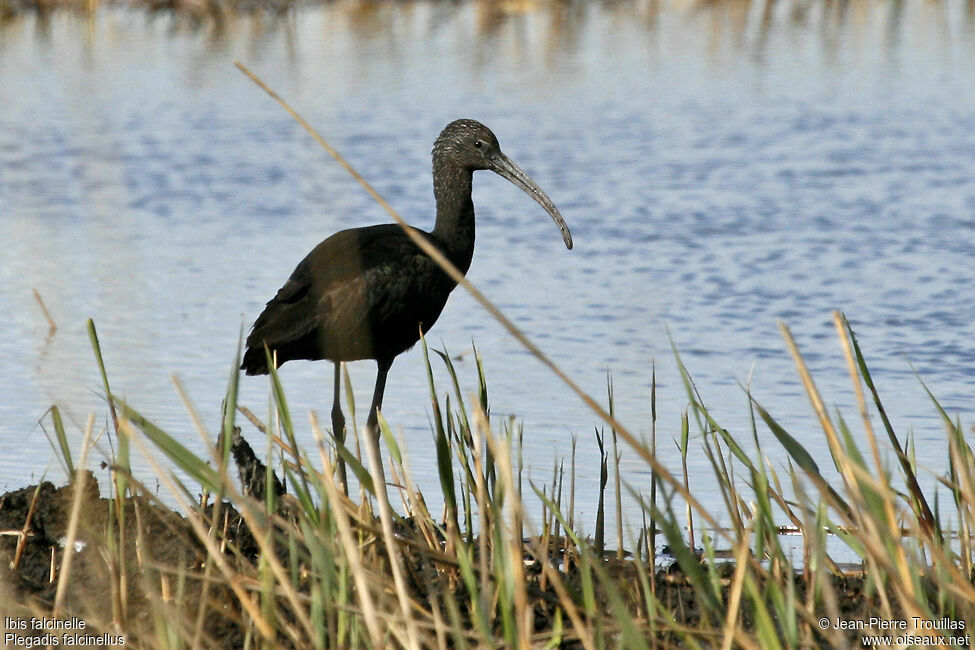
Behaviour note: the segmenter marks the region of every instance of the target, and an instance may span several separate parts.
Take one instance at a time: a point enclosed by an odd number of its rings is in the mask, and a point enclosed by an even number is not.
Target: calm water
[[[946,471],[943,429],[913,370],[969,428],[975,406],[975,80],[975,21],[962,2],[755,3],[730,1],[698,6],[640,3],[524,5],[336,4],[283,17],[231,17],[221,28],[109,9],[89,20],[65,14],[13,20],[0,30],[0,488],[21,487],[44,473],[63,478],[37,420],[56,402],[78,440],[89,412],[104,426],[108,417],[83,322],[91,316],[98,326],[114,391],[198,451],[204,450],[169,377],[176,373],[212,432],[240,334],[309,249],[335,229],[386,221],[384,213],[272,102],[230,64],[239,58],[288,98],[413,224],[432,226],[429,147],[443,125],[456,117],[476,117],[495,129],[504,149],[553,197],[572,228],[577,248],[569,253],[545,213],[514,187],[483,171],[474,178],[479,242],[469,277],[584,387],[603,399],[612,372],[618,416],[638,434],[648,434],[650,364],[657,363],[660,455],[676,468],[675,444],[687,400],[671,350],[668,332],[716,418],[744,440],[751,425],[742,383],[796,436],[824,459],[827,448],[776,326],[780,318],[792,327],[828,403],[856,421],[855,402],[829,312],[842,308],[854,324],[897,431],[916,436],[920,464],[937,474]],[[475,342],[485,361],[494,415],[515,414],[525,425],[526,463],[542,482],[579,436],[580,516],[591,517],[595,502],[595,417],[462,291],[456,292],[430,336],[431,344],[461,355]],[[432,504],[440,495],[431,453],[427,388],[419,349],[393,364],[385,414],[403,434],[413,470]],[[294,362],[283,369],[290,404],[303,431],[312,408],[328,419],[331,367]],[[692,491],[717,509],[709,465],[697,445],[691,459]],[[268,409],[268,384],[264,378],[245,378],[241,400],[263,418]],[[367,361],[351,367],[359,405],[368,404],[375,366]],[[625,477],[641,490],[649,485],[644,466],[624,450]],[[37,289],[60,328],[51,336],[31,290]],[[470,354],[457,364],[467,391],[476,385]],[[762,428],[765,449],[780,469],[786,457]]]

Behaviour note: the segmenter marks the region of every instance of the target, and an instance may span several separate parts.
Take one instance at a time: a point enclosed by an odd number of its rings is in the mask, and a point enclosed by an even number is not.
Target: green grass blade
[[[912,497],[911,502],[923,530],[935,535],[943,542],[942,534],[935,524],[935,518],[922,492],[915,473],[899,441],[880,398],[878,390],[873,380],[851,325],[844,314],[840,316],[850,339],[861,375],[870,392],[891,444],[895,451],[902,468],[908,489]]]
[[[51,417],[57,443],[58,456],[62,463],[69,478],[75,476],[75,469],[72,458],[69,443],[68,445],[67,436],[61,415],[60,410],[56,405],[52,405],[50,409]]]
[[[113,478],[115,483],[117,495],[122,498],[127,494],[128,486],[128,477],[131,473],[130,461],[129,438],[119,434],[119,427],[118,418],[115,406],[109,397],[109,407],[118,444],[118,451],[115,463],[119,470],[113,472]],[[99,369],[106,397],[111,395],[107,373],[95,325],[92,319],[87,319],[86,327]]]
[[[449,516],[457,529],[458,525],[457,517],[458,511],[450,439],[446,431],[434,380],[428,349],[425,338],[421,336],[421,343],[430,391],[431,406],[433,410],[434,438],[437,460],[438,475]]]
[[[197,456],[171,436],[155,425],[121,399],[113,396],[112,400],[120,409],[122,416],[143,432],[150,441],[182,470],[206,489],[216,493],[222,483],[219,473],[203,460]]]

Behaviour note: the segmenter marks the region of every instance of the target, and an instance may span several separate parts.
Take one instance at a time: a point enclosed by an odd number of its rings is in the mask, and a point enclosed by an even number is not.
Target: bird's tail
[[[269,373],[266,353],[262,345],[260,348],[253,347],[246,349],[240,368],[245,371],[247,375],[263,375]]]

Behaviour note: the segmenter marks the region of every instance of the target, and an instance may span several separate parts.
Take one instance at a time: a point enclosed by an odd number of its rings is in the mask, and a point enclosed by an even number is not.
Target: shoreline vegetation
[[[237,14],[258,14],[281,15],[302,9],[321,5],[340,4],[339,0],[0,0],[0,21],[13,19],[28,14],[46,16],[57,11],[67,11],[91,15],[104,8],[124,8],[145,11],[149,13],[166,13],[219,24],[226,17]],[[537,0],[507,0],[500,2],[493,0],[476,1],[491,15],[521,14],[548,7],[548,3]],[[345,3],[351,11],[371,12],[384,4],[402,4],[396,2],[365,0],[356,0],[351,3]],[[444,0],[443,5],[456,5],[458,0]],[[433,5],[439,0],[432,0]]]
[[[891,38],[912,23],[930,23],[936,28],[932,36],[944,44],[946,20],[964,22],[959,27],[970,26],[975,19],[975,4],[967,0],[956,4],[953,0],[893,4],[869,1],[817,3],[795,0],[784,3],[767,0],[756,3],[717,2],[710,0],[623,0],[587,2],[570,2],[562,0],[0,0],[0,25],[30,15],[46,18],[60,11],[91,17],[104,9],[127,9],[190,19],[190,24],[221,26],[226,19],[249,15],[283,16],[313,7],[334,6],[351,19],[348,27],[353,30],[375,28],[371,20],[389,8],[406,11],[417,5],[441,6],[446,9],[472,5],[476,8],[478,32],[491,33],[509,18],[538,13],[550,15],[553,40],[573,34],[573,24],[584,19],[589,5],[599,5],[623,18],[640,22],[651,32],[658,27],[661,15],[673,9],[688,16],[705,13],[711,16],[711,27],[717,31],[731,30],[739,38],[756,29],[759,41],[764,40],[772,30],[786,26],[809,29],[820,23],[831,30],[843,27],[860,36],[862,31],[874,28],[883,29]],[[277,23],[272,22],[262,27],[271,27]]]
[[[525,480],[518,453],[522,432],[513,419],[490,418],[487,382],[477,356],[478,394],[464,398],[450,356],[424,347],[435,453],[445,509],[431,514],[388,423],[380,421],[388,457],[389,492],[399,505],[387,513],[365,466],[366,449],[345,449],[311,416],[307,424],[317,444],[306,450],[295,443],[302,426],[293,418],[276,372],[270,378],[273,405],[265,422],[237,402],[237,362],[228,382],[221,433],[212,439],[177,383],[190,415],[213,455],[199,458],[111,391],[93,324],[88,325],[114,424],[98,433],[90,416],[77,463],[56,408],[49,415],[57,457],[73,479],[63,488],[44,482],[0,496],[0,616],[11,641],[26,648],[52,633],[67,642],[152,648],[521,647],[607,648],[716,647],[770,648],[853,647],[885,634],[913,645],[968,644],[975,619],[972,528],[975,523],[975,458],[960,426],[930,397],[943,418],[948,439],[947,473],[938,479],[952,499],[932,502],[920,490],[910,448],[893,431],[850,324],[839,312],[833,316],[860,406],[860,426],[827,411],[787,328],[782,330],[842,481],[827,482],[807,449],[750,396],[753,431],[735,436],[712,418],[677,356],[691,405],[678,441],[682,456],[694,452],[688,436],[693,426],[723,496],[725,512],[709,512],[687,491],[688,477],[669,474],[655,459],[656,430],[633,451],[648,460],[649,486],[620,481],[616,464],[624,440],[619,430],[597,431],[603,473],[595,522],[577,519],[574,470],[557,467],[548,485]],[[86,465],[91,439],[108,434],[115,442],[106,499]],[[623,536],[623,522],[606,521],[604,502],[627,492],[640,504],[643,518],[632,535]],[[170,509],[128,469],[132,451],[143,454],[179,512]],[[758,427],[767,427],[790,456],[786,471],[776,470],[762,452]],[[349,499],[336,482],[337,457],[344,457],[359,486]],[[857,568],[841,567],[826,549],[829,537],[861,560]],[[434,384],[433,366],[442,362],[452,383],[447,392]],[[785,533],[801,536],[801,561],[782,544]],[[881,463],[879,436],[898,458],[892,467]],[[161,456],[190,480],[186,483],[153,458]],[[541,519],[526,517],[526,503],[541,505]],[[45,619],[81,623],[51,631]]]

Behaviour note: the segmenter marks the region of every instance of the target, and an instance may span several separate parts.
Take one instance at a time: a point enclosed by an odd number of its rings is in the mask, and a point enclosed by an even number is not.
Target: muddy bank
[[[202,571],[206,555],[186,518],[141,496],[126,499],[123,517],[116,517],[115,502],[100,497],[96,479],[88,472],[80,502],[80,515],[68,580],[65,585],[59,617],[68,627],[51,619],[64,565],[69,524],[75,493],[70,486],[56,488],[50,481],[0,495],[0,614],[5,624],[7,647],[22,647],[37,643],[97,647],[142,645],[138,642],[154,635],[155,616],[168,610],[182,618],[200,600]],[[208,591],[208,604],[200,632],[209,647],[240,647],[243,642],[235,606],[222,586],[214,584]]]
[[[158,645],[161,615],[186,639],[197,639],[205,647],[243,648],[249,629],[238,600],[216,571],[206,569],[207,554],[189,519],[142,496],[126,499],[123,518],[116,517],[114,501],[100,497],[96,479],[89,473],[81,496],[79,525],[69,574],[57,619],[52,619],[59,582],[62,578],[75,490],[46,482],[0,495],[0,616],[5,621],[7,647],[27,647],[38,644],[144,647]],[[653,586],[676,620],[691,627],[702,624],[692,588],[678,566],[656,572]],[[225,532],[226,557],[236,563],[243,581],[253,574],[258,555],[256,546],[234,511],[228,507],[220,528]],[[833,576],[833,589],[840,600],[835,606],[843,620],[853,620],[877,611],[877,603],[867,594],[863,576]],[[528,570],[526,576],[535,614],[536,632],[543,632],[556,621],[557,600],[539,578],[540,571]],[[634,562],[611,559],[604,567],[622,584],[639,582]],[[429,559],[404,551],[404,558],[414,575],[432,575]],[[422,592],[438,582],[434,580],[412,582],[413,597],[420,603],[435,595]],[[564,576],[567,585],[578,584],[579,577],[570,569]],[[721,570],[730,585],[734,567],[729,564]],[[562,647],[575,647],[578,643],[566,637]],[[804,598],[805,589],[800,578],[797,596]],[[664,642],[679,642],[674,638],[660,638]],[[744,620],[746,629],[754,622]]]

